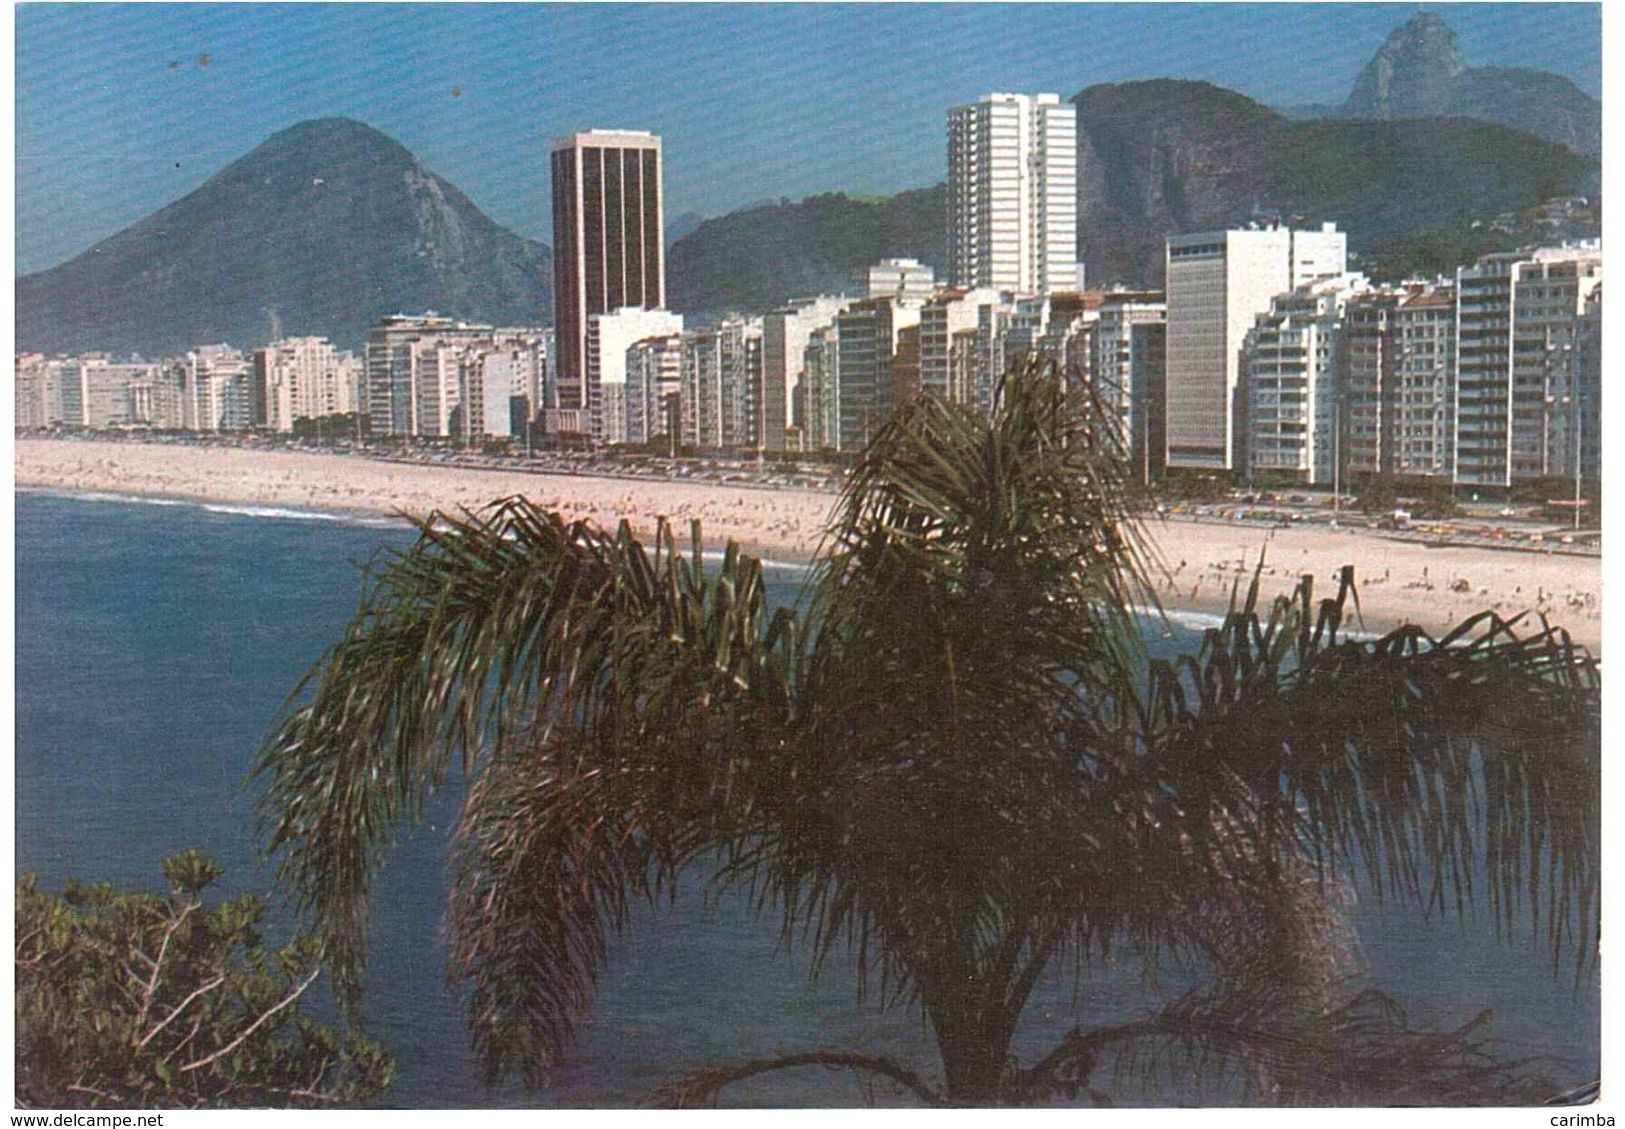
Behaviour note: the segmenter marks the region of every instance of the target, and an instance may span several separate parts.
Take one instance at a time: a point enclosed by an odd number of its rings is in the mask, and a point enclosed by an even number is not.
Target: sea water
[[[401,522],[249,507],[138,503],[114,495],[16,495],[16,866],[55,889],[68,876],[158,889],[160,859],[188,846],[209,850],[226,868],[225,892],[271,893],[275,876],[256,856],[253,756],[294,682],[334,640],[356,606],[360,565],[384,547],[409,544],[413,532]],[[938,1069],[933,1043],[917,1010],[859,1003],[853,967],[837,958],[820,979],[810,981],[803,949],[784,950],[774,917],[755,918],[738,897],[707,897],[703,873],[686,883],[673,907],[639,909],[626,942],[613,945],[596,1009],[546,1090],[481,1086],[454,987],[445,978],[444,919],[448,836],[462,789],[455,784],[430,802],[423,825],[401,831],[377,880],[365,1011],[368,1028],[398,1059],[399,1081],[379,1104],[413,1107],[627,1105],[688,1067],[831,1047],[890,1055],[933,1077]],[[1371,984],[1402,999],[1416,1022],[1458,1026],[1488,1006],[1507,1054],[1556,1056],[1547,1073],[1575,1084],[1598,1075],[1598,977],[1552,970],[1545,945],[1526,936],[1498,942],[1487,917],[1425,921],[1409,907],[1383,909],[1368,899],[1351,910]],[[1149,987],[1128,961],[1079,982],[1061,970],[1036,989],[1015,1042],[1017,1056],[1030,1063],[1074,1025],[1130,1020],[1191,985],[1175,970]],[[811,1106],[900,1101],[884,1084],[870,1089],[846,1075],[815,1068],[772,1074],[726,1092],[728,1104]],[[1142,1090],[1106,1085],[1127,1101],[1226,1101],[1235,1093],[1161,1082]],[[802,578],[794,569],[773,569],[767,578],[772,599],[793,600]],[[1194,646],[1194,624],[1185,624],[1155,647]]]

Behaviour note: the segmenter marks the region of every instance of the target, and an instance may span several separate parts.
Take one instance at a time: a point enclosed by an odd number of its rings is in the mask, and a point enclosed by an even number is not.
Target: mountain
[[[1596,156],[1601,152],[1601,105],[1565,77],[1528,69],[1469,67],[1457,44],[1455,33],[1437,13],[1420,10],[1390,34],[1357,78],[1340,112],[1341,117],[1365,120],[1460,116],[1478,118],[1560,142],[1578,152]]]
[[[1203,230],[1244,222],[1262,213],[1273,177],[1277,141],[1285,120],[1246,96],[1205,83],[1163,79],[1143,82],[1091,86],[1076,95],[1079,155],[1078,216],[1087,276],[1091,283],[1119,281],[1142,285],[1160,281],[1167,234]]]
[[[1582,92],[1570,79],[1547,72],[1512,68],[1473,68],[1464,73],[1458,83],[1456,113],[1495,122],[1565,144],[1574,151],[1592,156],[1600,156],[1602,149],[1601,103]]]
[[[1343,117],[1383,120],[1402,118],[1453,116],[1456,80],[1467,70],[1467,64],[1457,45],[1455,33],[1437,13],[1418,11],[1409,21],[1389,33],[1381,47],[1358,76],[1344,105]]]
[[[1304,103],[1272,107],[1275,112],[1289,120],[1316,120],[1340,116],[1342,107],[1317,103]]]
[[[689,210],[667,218],[664,231],[665,246],[669,248],[675,242],[699,227],[706,219],[703,215]]]
[[[1510,244],[1514,234],[1487,225],[1497,215],[1527,209],[1552,196],[1595,194],[1599,164],[1554,142],[1488,122],[1458,118],[1380,121],[1333,119],[1290,120],[1241,94],[1198,81],[1156,80],[1088,87],[1074,98],[1079,118],[1079,223],[1090,284],[1160,285],[1167,234],[1221,228],[1271,216],[1306,224],[1334,221],[1350,234],[1351,251],[1384,277],[1440,268]],[[764,310],[790,297],[856,289],[864,267],[890,254],[917,257],[946,273],[945,190],[938,186],[879,200],[833,194],[746,208],[705,222],[672,245],[668,257],[668,296],[673,307],[691,315]]]
[[[1551,196],[1594,193],[1600,177],[1598,163],[1560,144],[1495,124],[1462,118],[1378,121],[1288,119],[1237,93],[1200,82],[1159,80],[1088,87],[1074,97],[1079,119],[1079,223],[1090,280],[1153,285],[1161,280],[1163,241],[1168,234],[1223,227],[1263,216],[1314,223],[1331,220],[1350,233],[1351,250],[1404,244],[1407,238],[1453,225],[1465,217],[1485,217],[1529,207]],[[1384,259],[1391,269],[1404,269],[1402,257]]]
[[[941,185],[884,198],[855,198],[836,193],[752,207],[706,221],[672,246],[668,255],[667,296],[672,309],[691,314],[716,314],[731,310],[762,311],[793,297],[855,290],[865,267],[889,256],[916,257],[942,273],[946,263],[945,196]]]
[[[551,256],[547,247],[515,235],[486,217],[463,193],[428,169],[399,143],[362,122],[334,117],[304,122],[279,132],[186,196],[56,268],[19,278],[16,284],[16,347],[47,352],[108,351],[160,357],[209,341],[251,346],[270,340],[277,325],[284,335],[322,335],[349,349],[362,344],[367,327],[386,314],[432,309],[446,315],[501,324],[537,324],[551,319]]]

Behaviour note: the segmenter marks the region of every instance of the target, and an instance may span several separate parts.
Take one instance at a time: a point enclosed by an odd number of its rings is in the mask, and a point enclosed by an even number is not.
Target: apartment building
[[[1022,293],[1080,289],[1076,200],[1077,157],[1075,108],[1054,94],[989,93],[973,103],[949,109],[947,120],[949,283],[958,288],[988,287]]]
[[[1139,482],[1146,483],[1163,474],[1166,442],[1164,410],[1166,365],[1167,302],[1162,291],[1117,291],[1098,293],[1091,317],[1080,311],[1072,320],[1070,333],[1087,339],[1087,368],[1080,369],[1070,349],[1062,348],[1063,372],[1074,373],[1091,385],[1102,406],[1113,412],[1119,424],[1118,441]]]
[[[768,451],[800,450],[804,446],[807,429],[802,383],[805,370],[807,345],[814,330],[829,326],[850,300],[844,297],[819,296],[815,298],[796,299],[764,315],[762,330],[762,445]]]
[[[1258,315],[1268,313],[1273,297],[1319,279],[1341,276],[1346,270],[1346,235],[1329,223],[1317,231],[1297,231],[1278,226],[1170,236],[1166,251],[1167,466],[1174,468],[1228,472],[1245,465],[1238,457],[1238,441],[1245,437],[1236,424],[1244,393],[1239,359],[1244,340]]]
[[[1268,312],[1257,317],[1242,346],[1246,376],[1245,446],[1241,447],[1249,472],[1276,475],[1311,484],[1333,484],[1341,474],[1342,386],[1345,311],[1352,296],[1369,288],[1362,276],[1318,280],[1276,297]]]
[[[1458,484],[1508,487],[1516,483],[1573,474],[1577,458],[1582,462],[1586,423],[1598,396],[1585,385],[1592,370],[1587,365],[1588,312],[1594,300],[1600,310],[1601,245],[1589,243],[1483,256],[1474,267],[1459,269],[1456,278],[1455,480]]]
[[[588,320],[586,387],[588,391],[587,409],[591,434],[598,442],[619,443],[632,441],[629,429],[627,378],[628,350],[637,342],[647,338],[683,333],[683,316],[660,309],[626,306],[609,313],[592,315]]]

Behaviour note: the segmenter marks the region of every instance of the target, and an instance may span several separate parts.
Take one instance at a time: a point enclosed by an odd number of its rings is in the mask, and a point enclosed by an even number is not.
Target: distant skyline
[[[1417,10],[1413,4],[728,5],[444,6],[356,5],[38,5],[16,8],[16,274],[55,266],[185,194],[278,130],[310,117],[353,116],[397,139],[496,220],[522,235],[551,243],[548,144],[556,136],[591,127],[648,128],[665,138],[667,218],[687,211],[715,216],[758,201],[830,191],[883,195],[943,180],[945,110],[992,90],[1072,94],[1094,83],[1165,77],[1209,80],[1274,106],[1339,102],[1389,31]],[[1599,4],[1464,4],[1433,6],[1453,28],[1469,65],[1550,69],[1597,98],[1602,83]]]

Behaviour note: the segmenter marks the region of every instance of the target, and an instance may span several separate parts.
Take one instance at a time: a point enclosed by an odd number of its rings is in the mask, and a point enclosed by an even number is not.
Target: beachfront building
[[[919,325],[921,305],[886,298],[856,300],[835,319],[837,346],[833,447],[843,451],[860,451],[889,419],[894,407],[894,364],[900,329]]]
[[[1258,316],[1244,341],[1243,356],[1246,377],[1245,442],[1242,451],[1250,475],[1277,477],[1312,484],[1334,484],[1340,477],[1340,430],[1343,425],[1340,381],[1345,310],[1352,296],[1369,288],[1362,275],[1315,281],[1276,297],[1267,313]]]
[[[181,427],[190,430],[208,432],[242,430],[252,426],[251,365],[240,351],[225,344],[200,345],[176,361],[171,371],[178,379],[180,387]]]
[[[339,353],[325,337],[304,337],[279,340],[255,352],[252,389],[254,424],[280,432],[292,432],[295,419],[342,415],[356,411],[355,393],[359,366],[351,353]]]
[[[43,429],[61,421],[60,394],[61,361],[36,353],[20,353],[14,355],[14,425],[21,429]]]
[[[724,446],[759,452],[762,448],[763,420],[763,389],[762,318],[728,318],[722,325],[730,333],[733,344],[724,353],[723,417],[724,421]]]
[[[1351,294],[1343,315],[1339,373],[1340,405],[1339,458],[1343,476],[1385,475],[1407,477],[1435,477],[1449,474],[1454,308],[1450,290],[1415,279],[1396,286],[1364,289]]]
[[[1002,375],[1013,362],[1037,351],[1050,323],[1052,310],[1051,295],[1015,296],[997,325],[1005,363],[1000,366],[998,375]],[[1067,295],[1069,299],[1077,297],[1074,293]]]
[[[1389,317],[1392,325],[1392,425],[1388,433],[1391,459],[1384,468],[1402,477],[1450,480],[1454,474],[1455,385],[1457,376],[1455,294],[1452,286],[1428,285],[1407,295]]]
[[[1278,225],[1172,236],[1167,241],[1165,271],[1167,311],[1167,465],[1171,468],[1214,471],[1239,470],[1238,447],[1244,435],[1237,425],[1238,390],[1241,386],[1240,351],[1256,317],[1269,311],[1273,297],[1319,279],[1343,275],[1346,268],[1346,236],[1329,223],[1317,231],[1295,231]]]
[[[870,298],[891,298],[903,301],[920,302],[930,297],[937,288],[934,269],[912,258],[886,258],[866,269],[866,296]]]
[[[1118,442],[1140,482],[1145,483],[1162,476],[1166,442],[1164,412],[1166,365],[1167,304],[1163,292],[1116,290],[1092,294],[1094,309],[1080,310],[1060,333],[1061,344],[1056,358],[1063,372],[1089,382],[1102,405],[1113,413],[1119,424]],[[1081,368],[1072,342],[1081,339],[1087,350],[1086,368]]]
[[[459,374],[453,358],[460,358],[460,348],[492,340],[492,326],[458,321],[429,312],[423,315],[391,315],[369,330],[366,352],[367,413],[373,437],[451,435],[450,415],[459,398]],[[447,360],[439,356],[442,347],[450,351]]]
[[[1051,295],[1047,323],[1032,344],[1033,349],[1053,366],[1063,382],[1068,388],[1081,389],[1093,380],[1095,339],[1103,292],[1098,290],[1073,292],[1057,292]]]
[[[921,393],[920,344],[920,326],[916,324],[901,326],[898,330],[891,363],[891,397],[893,414]]]
[[[836,448],[839,429],[838,416],[839,356],[839,319],[833,319],[830,324],[813,329],[809,334],[804,354],[803,377],[797,399],[800,416],[804,422],[803,446],[808,451],[832,450]]]
[[[66,359],[49,365],[55,401],[51,409],[33,414],[52,415],[50,422],[91,429],[104,429],[150,424],[132,395],[132,385],[153,383],[162,371],[162,365],[139,362],[116,362],[104,354],[92,353]]]
[[[1341,368],[1336,377],[1340,398],[1338,456],[1343,476],[1395,474],[1398,387],[1396,365],[1398,357],[1397,313],[1411,292],[1396,288],[1370,288],[1350,296],[1343,313],[1339,357]]]
[[[1022,356],[1037,355],[1053,359],[1062,373],[1084,374],[1090,366],[1088,354],[1095,312],[1093,296],[1072,291],[1019,295],[986,288],[942,290],[919,309],[921,388],[988,415],[995,409],[1000,379]]]
[[[98,352],[66,357],[27,353],[15,356],[14,417],[17,428],[65,427],[96,429],[136,427],[174,429],[181,428],[181,385],[184,367],[181,362],[118,361]]]
[[[990,93],[970,104],[951,108],[947,116],[948,282],[957,288],[988,287],[1022,293],[1081,289],[1076,206],[1076,111],[1055,94]]]
[[[165,363],[150,381],[137,381],[131,385],[132,413],[139,422],[158,430],[180,430],[183,426],[182,393],[181,373],[178,367]]]
[[[535,359],[535,386],[527,391],[533,418],[539,415],[548,406],[557,407],[557,360],[558,354],[556,330],[552,326],[538,331],[537,337],[531,348]]]
[[[1577,393],[1575,405],[1573,446],[1579,458],[1580,474],[1585,480],[1599,481],[1601,473],[1602,288],[1600,284],[1590,291],[1576,327],[1574,352],[1577,383]]]
[[[595,442],[622,443],[631,441],[628,425],[627,389],[627,351],[637,342],[649,337],[679,334],[683,331],[683,316],[660,309],[626,306],[609,313],[591,315],[588,320],[586,385],[589,428]]]
[[[968,289],[956,287],[940,291],[921,306],[919,315],[920,337],[920,383],[922,391],[935,394],[957,403],[977,403],[984,382],[977,362],[984,351],[980,347],[983,328],[991,329],[994,323],[993,312],[1006,304],[1006,299],[996,290],[986,287]]]
[[[1473,267],[1458,269],[1456,293],[1457,351],[1455,481],[1460,485],[1507,487],[1519,482],[1574,475],[1584,442],[1588,409],[1598,398],[1581,384],[1586,373],[1584,338],[1588,307],[1595,297],[1600,306],[1602,264],[1600,242],[1486,255]]]
[[[626,442],[647,443],[663,434],[670,445],[675,443],[679,434],[682,379],[683,339],[680,333],[651,336],[635,343],[626,350]]]
[[[490,338],[463,343],[458,362],[457,404],[451,413],[453,433],[469,444],[492,439],[526,439],[546,376],[546,331],[533,328],[511,327],[494,329]]]
[[[511,380],[507,409],[508,417],[507,429],[503,432],[486,430],[486,435],[498,438],[528,438],[531,426],[545,400],[550,372],[549,358],[553,356],[553,330],[540,327],[501,327],[494,330],[490,344],[481,347],[481,357],[499,356],[498,368],[507,372]],[[494,424],[501,417],[502,407],[493,403],[485,406],[486,418]],[[490,383],[494,395],[498,385]]]
[[[802,383],[805,370],[807,345],[814,330],[828,326],[851,299],[842,296],[821,296],[814,298],[795,299],[765,315],[762,322],[762,445],[766,451],[802,450],[807,430]]]
[[[491,439],[503,439],[521,435],[528,420],[522,412],[515,412],[515,400],[521,400],[526,375],[522,351],[495,347],[488,349],[469,347],[464,352],[458,366],[458,406],[453,415],[455,434],[466,443],[472,444]]]
[[[660,137],[646,131],[593,129],[554,140],[551,159],[554,244],[554,327],[557,335],[556,380],[549,412],[573,413],[565,421],[577,426],[584,417],[592,427],[591,389],[588,383],[588,344],[591,317],[629,308],[659,310],[665,306],[663,233],[662,148]],[[558,435],[566,431],[557,415],[547,429]]]
[[[681,363],[681,423],[684,444],[704,450],[730,450],[757,449],[762,431],[759,414],[762,401],[763,321],[757,318],[729,317],[710,327],[683,333]]]
[[[416,398],[414,436],[433,439],[453,438],[462,432],[462,396],[465,383],[464,363],[469,356],[472,342],[431,342],[421,346],[415,354],[414,379]]]

